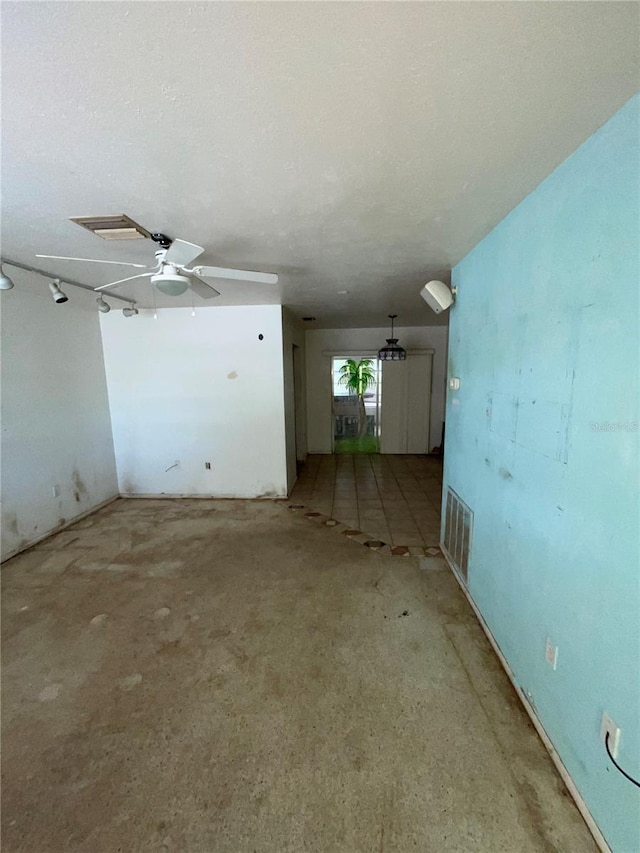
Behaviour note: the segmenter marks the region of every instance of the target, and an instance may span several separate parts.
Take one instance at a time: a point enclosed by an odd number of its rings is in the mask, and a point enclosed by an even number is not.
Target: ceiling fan
[[[279,280],[277,274],[207,266],[187,267],[204,252],[204,248],[195,244],[178,239],[172,240],[162,233],[153,233],[150,238],[160,247],[155,251],[156,262],[154,266],[125,262],[37,254],[36,257],[54,259],[128,266],[149,271],[111,282],[93,289],[97,291],[103,291],[136,279],[149,278],[159,291],[167,295],[176,296],[181,295],[189,288],[203,299],[209,299],[217,297],[221,294],[203,278],[215,278],[230,279],[269,284],[276,284]]]

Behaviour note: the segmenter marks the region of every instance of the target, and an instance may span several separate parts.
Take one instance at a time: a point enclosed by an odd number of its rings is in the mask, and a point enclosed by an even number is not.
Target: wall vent
[[[468,578],[468,568],[473,526],[473,513],[470,509],[450,487],[447,492],[445,527],[443,547],[447,555],[459,574],[466,583]]]
[[[124,214],[88,217],[75,217],[70,220],[106,240],[123,240],[149,238],[150,233]]]

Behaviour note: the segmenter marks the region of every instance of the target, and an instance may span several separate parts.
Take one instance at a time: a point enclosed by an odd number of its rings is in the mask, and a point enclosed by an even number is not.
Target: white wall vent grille
[[[469,557],[472,537],[473,523],[473,513],[470,509],[450,487],[447,492],[445,528],[443,546],[447,555],[461,577],[467,582]]]

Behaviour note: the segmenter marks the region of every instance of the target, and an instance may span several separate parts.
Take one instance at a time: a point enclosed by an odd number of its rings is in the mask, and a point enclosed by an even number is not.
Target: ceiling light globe
[[[185,276],[176,273],[164,272],[154,276],[150,279],[160,292],[169,296],[178,296],[186,292],[191,281]]]

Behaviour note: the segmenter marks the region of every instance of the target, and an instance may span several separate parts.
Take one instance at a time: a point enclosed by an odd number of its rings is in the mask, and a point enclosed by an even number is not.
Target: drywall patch
[[[513,395],[495,391],[492,391],[489,398],[489,404],[488,408],[490,423],[490,430],[494,433],[512,442],[515,441],[518,410],[518,400]]]

